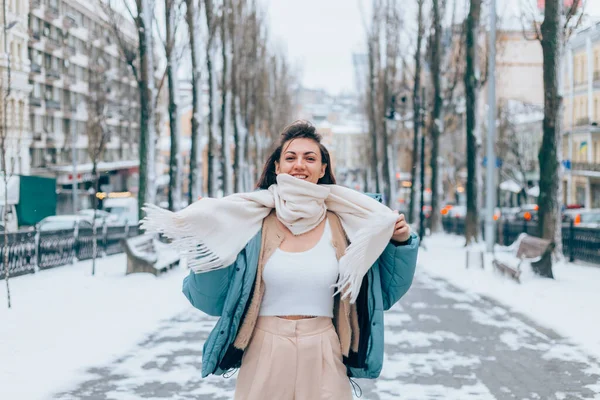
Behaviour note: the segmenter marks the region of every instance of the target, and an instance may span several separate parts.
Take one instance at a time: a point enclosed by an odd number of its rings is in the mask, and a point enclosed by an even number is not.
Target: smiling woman
[[[313,125],[305,121],[296,121],[284,129],[278,146],[265,163],[262,175],[257,184],[257,188],[266,189],[277,182],[277,175],[284,173],[313,183],[324,184],[335,184],[336,180],[332,170],[329,152],[321,142],[322,138]]]
[[[410,287],[416,264],[418,239],[410,230],[404,218],[370,196],[335,184],[330,156],[314,126],[307,121],[297,121],[284,129],[277,147],[266,161],[256,192],[234,194],[220,199],[205,198],[176,213],[153,206],[145,206],[147,215],[142,224],[144,230],[162,232],[186,254],[191,272],[184,282],[183,291],[193,305],[206,313],[221,317],[204,345],[201,375],[223,375],[239,367],[235,395],[236,400],[278,399],[283,400],[352,400],[352,387],[348,378],[375,378],[380,374],[383,361],[383,310],[389,309]]]

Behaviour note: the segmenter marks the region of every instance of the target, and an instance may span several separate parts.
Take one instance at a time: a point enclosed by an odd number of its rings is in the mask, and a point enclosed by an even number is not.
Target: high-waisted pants
[[[235,400],[311,400],[330,399],[341,400],[352,399],[351,385],[346,373],[346,368],[342,361],[341,346],[331,318],[319,317],[296,320],[289,320],[277,317],[259,317],[250,343],[244,354],[236,385]]]

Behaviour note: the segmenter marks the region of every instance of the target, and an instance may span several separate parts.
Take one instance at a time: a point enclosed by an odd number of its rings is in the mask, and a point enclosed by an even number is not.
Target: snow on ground
[[[492,298],[527,316],[539,324],[547,327],[581,345],[595,356],[600,358],[600,344],[598,312],[600,301],[600,291],[598,287],[600,280],[600,267],[587,266],[563,262],[554,265],[555,280],[547,279],[535,276],[527,265],[522,266],[521,285],[497,273],[493,268],[491,255],[485,254],[485,269],[481,269],[478,263],[471,258],[471,267],[466,269],[466,253],[463,237],[442,234],[426,237],[424,241],[426,249],[420,249],[418,267],[430,275],[440,277],[467,291]]]
[[[187,269],[181,266],[157,277],[150,274],[136,274],[125,276],[126,255],[120,254],[97,260],[96,276],[91,276],[91,261],[85,261],[11,279],[12,310],[6,307],[6,282],[0,281],[0,395],[0,399],[20,399],[37,400],[86,378],[85,368],[94,365],[101,365],[109,363],[143,340],[148,332],[152,332],[161,320],[174,316],[188,307],[187,301],[181,292],[182,281]]]

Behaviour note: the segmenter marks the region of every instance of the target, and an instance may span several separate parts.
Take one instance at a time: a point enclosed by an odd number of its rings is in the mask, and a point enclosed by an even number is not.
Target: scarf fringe
[[[364,228],[357,231],[348,247],[344,256],[343,255],[339,262],[340,275],[338,281],[334,286],[336,289],[334,295],[341,294],[342,299],[349,297],[352,304],[355,303],[359,294],[363,279],[377,258],[370,260],[365,258],[368,249],[378,256],[385,248],[393,231],[393,227],[396,219],[396,215],[392,214],[387,218],[379,218],[375,220],[370,220]]]
[[[194,230],[188,222],[173,212],[162,208],[155,205],[146,203],[142,209],[146,214],[145,218],[141,221],[140,227],[148,233],[152,233],[161,234],[171,240],[171,245],[184,256],[186,257],[188,267],[196,273],[206,272],[226,267],[220,257],[205,245],[197,235],[198,230]]]

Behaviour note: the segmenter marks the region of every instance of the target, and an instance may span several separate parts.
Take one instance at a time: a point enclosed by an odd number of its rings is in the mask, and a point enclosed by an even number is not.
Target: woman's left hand
[[[391,239],[397,242],[404,242],[408,240],[410,236],[410,227],[406,221],[404,214],[399,214],[394,229],[393,235]]]

